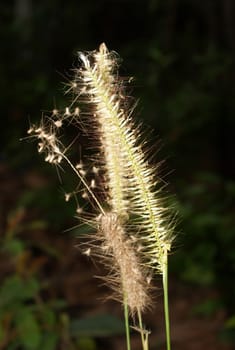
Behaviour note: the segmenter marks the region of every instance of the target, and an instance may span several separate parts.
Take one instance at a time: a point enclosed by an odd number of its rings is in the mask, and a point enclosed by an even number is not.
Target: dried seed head
[[[45,161],[53,164],[57,164],[61,163],[62,160],[64,155],[64,148],[62,144],[59,140],[56,134],[56,125],[52,124],[52,122],[49,126],[48,124],[42,121],[40,127],[36,127],[35,125],[31,126],[28,131],[28,134],[32,135],[38,139],[39,140],[38,145],[38,152],[40,153],[44,152],[46,154],[45,157]]]
[[[67,107],[66,106],[64,115],[66,116],[70,116],[71,114],[69,107]]]
[[[59,112],[56,108],[52,110],[52,115],[55,116],[59,114]]]
[[[135,252],[134,246],[131,241],[125,237],[125,233],[120,221],[115,213],[110,212],[100,215],[98,219],[99,227],[99,237],[102,242],[101,247],[106,255],[104,258],[109,268],[113,269],[113,273],[107,277],[107,281],[112,287],[115,292],[114,297],[122,300],[123,296],[132,314],[134,314],[138,311],[142,311],[149,306],[150,298],[149,300],[148,292],[149,286],[146,286],[146,274]]]
[[[78,108],[77,106],[74,110],[73,116],[74,115],[75,116],[79,116],[80,112],[79,106]]]
[[[66,202],[68,202],[71,198],[72,194],[70,193],[65,193],[64,197]]]
[[[104,172],[107,178],[105,192],[107,196],[106,198],[112,210],[118,213],[119,216],[125,216],[128,209],[128,197],[125,190],[127,187],[127,179],[124,171],[125,167],[125,161],[122,156],[119,139],[113,136],[113,131],[115,131],[115,116],[120,112],[119,108],[120,104],[119,93],[122,89],[121,79],[117,81],[113,68],[117,66],[116,53],[110,53],[104,43],[100,45],[99,50],[88,54],[80,53],[81,67],[77,70],[75,79],[78,83],[79,95],[83,97],[84,101],[92,111],[91,115],[96,128],[96,133],[97,141],[100,141],[100,152],[102,160]],[[92,170],[97,175],[98,169],[95,165]]]
[[[82,214],[83,213],[83,209],[82,208],[78,206],[76,210],[77,215],[78,214]]]
[[[104,158],[108,191],[109,204],[112,211],[116,212],[124,220],[127,214],[134,213],[136,226],[141,234],[137,235],[140,242],[139,248],[143,253],[148,264],[158,272],[162,274],[165,267],[165,259],[170,249],[173,238],[172,234],[171,221],[168,217],[167,211],[159,197],[159,191],[161,187],[161,180],[156,177],[157,167],[149,166],[149,154],[144,149],[140,136],[139,128],[134,126],[131,116],[135,106],[128,109],[127,104],[128,99],[124,92],[124,84],[126,80],[119,77],[117,70],[117,57],[114,52],[109,52],[105,44],[101,44],[99,50],[86,54],[80,54],[82,65],[78,72],[77,80],[82,82],[82,89],[86,87],[85,95],[88,103],[92,105],[94,119],[99,125],[101,148]]]
[[[54,125],[58,128],[62,127],[63,124],[61,119],[56,120],[54,121]]]

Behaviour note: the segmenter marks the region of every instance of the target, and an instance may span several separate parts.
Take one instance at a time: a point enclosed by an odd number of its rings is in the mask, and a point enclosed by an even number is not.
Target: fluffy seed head
[[[147,153],[143,151],[143,147],[140,141],[140,137],[139,128],[134,126],[131,115],[133,108],[129,109],[126,106],[126,99],[124,91],[124,80],[118,77],[117,71],[117,59],[115,54],[107,50],[105,44],[102,44],[98,50],[88,54],[89,55],[81,54],[82,67],[77,71],[77,80],[87,88],[84,92],[88,102],[96,112],[92,115],[98,123],[101,136],[101,148],[104,155],[111,210],[117,213],[119,217],[127,219],[126,214],[134,214],[137,228],[138,238],[144,246],[143,251],[150,266],[155,268],[158,272],[163,273],[165,258],[171,246],[172,238],[170,226],[167,219],[166,211],[160,199],[160,191],[156,189],[156,185],[160,186],[160,181],[156,176],[157,168],[149,165]]]
[[[34,125],[29,128],[28,133],[28,134],[33,136],[37,138],[38,140],[38,152],[41,153],[45,153],[45,161],[54,164],[58,164],[62,162],[64,152],[64,148],[62,144],[59,140],[55,130],[57,126],[53,124],[48,125],[48,124],[42,121],[40,127],[38,127]]]
[[[113,297],[122,300],[123,296],[132,314],[134,314],[138,311],[142,311],[149,306],[150,300],[148,293],[147,276],[135,252],[135,249],[132,241],[128,239],[118,217],[115,213],[110,212],[99,216],[98,220],[99,228],[99,238],[101,241],[101,249],[106,253],[104,258],[109,270],[111,266],[112,269],[107,279],[108,284],[111,285],[115,293]]]
[[[81,196],[88,201],[93,198],[98,210],[101,214],[98,219],[98,237],[101,243],[100,254],[111,271],[107,278],[115,292],[116,298],[123,296],[132,314],[145,308],[149,305],[148,288],[150,277],[143,267],[143,263],[156,269],[159,273],[163,273],[164,267],[172,241],[171,230],[165,218],[166,211],[159,197],[159,189],[155,189],[160,182],[156,174],[158,169],[149,165],[149,156],[144,150],[140,140],[141,134],[132,119],[134,107],[130,107],[129,100],[125,93],[125,84],[128,80],[119,77],[117,71],[117,55],[113,52],[109,52],[105,44],[101,44],[99,50],[88,53],[79,53],[81,65],[75,72],[75,78],[67,92],[73,90],[76,96],[72,104],[61,113],[55,108],[52,113],[52,117],[46,120],[52,123],[42,123],[40,127],[31,126],[28,133],[36,136],[39,140],[38,151],[46,153],[46,161],[57,165],[64,158],[75,172],[84,187],[81,191]],[[99,155],[91,167],[95,179],[88,177],[86,181],[87,172],[81,162],[74,166],[65,154],[65,149],[56,136],[66,120],[71,124],[79,124],[82,130],[91,137],[90,124],[95,125],[92,136],[99,142]],[[106,195],[106,203],[101,205],[94,194],[98,184],[99,190],[103,184],[103,191]],[[98,177],[104,177],[104,183],[100,184]],[[82,104],[82,110],[76,105],[79,100]],[[91,249],[87,248],[86,255],[91,255]],[[81,213],[82,209],[78,206],[77,213]],[[102,207],[108,207],[107,212]]]
[[[110,204],[111,210],[116,212],[120,217],[123,216],[125,217],[128,209],[128,196],[126,192],[127,184],[127,177],[124,171],[126,165],[122,153],[119,140],[114,135],[115,127],[113,114],[119,113],[119,93],[121,85],[117,86],[113,73],[116,62],[116,58],[114,54],[111,55],[106,48],[105,44],[101,44],[99,50],[87,55],[80,53],[80,58],[82,62],[82,66],[76,73],[76,80],[80,86],[80,94],[84,96],[84,101],[88,103],[93,111],[92,115],[93,121],[97,126],[97,132],[100,136],[101,144],[100,146],[103,157],[103,167],[105,171],[107,180],[109,204]],[[86,88],[84,91],[84,85]]]

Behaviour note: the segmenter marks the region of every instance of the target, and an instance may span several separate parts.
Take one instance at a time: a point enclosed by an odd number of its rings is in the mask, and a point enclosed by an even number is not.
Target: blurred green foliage
[[[15,202],[21,197],[22,205],[34,211],[45,221],[36,220],[36,225],[57,229],[73,215],[73,210],[62,202],[62,196],[58,189],[60,185],[54,183],[53,176],[36,154],[34,145],[27,142],[19,143],[19,139],[25,136],[30,120],[41,119],[40,111],[64,107],[68,102],[63,94],[64,88],[61,83],[70,80],[72,66],[76,66],[76,50],[93,50],[104,40],[109,48],[117,51],[123,59],[121,70],[121,75],[134,75],[133,94],[141,99],[135,115],[154,128],[156,136],[160,137],[164,146],[156,157],[156,161],[167,158],[168,169],[176,169],[167,177],[177,197],[175,205],[179,213],[178,237],[175,244],[175,254],[170,257],[171,272],[188,283],[205,286],[213,286],[219,289],[221,299],[218,304],[226,307],[229,317],[228,325],[234,332],[233,321],[235,310],[235,302],[233,296],[235,292],[235,236],[234,213],[235,187],[234,137],[235,123],[235,77],[234,73],[235,61],[235,3],[231,0],[201,1],[191,0],[149,0],[145,1],[123,0],[93,2],[72,0],[43,0],[36,4],[28,0],[11,2],[3,0],[0,5],[2,16],[0,27],[1,40],[0,83],[1,99],[0,103],[2,135],[0,142],[0,165],[7,165],[17,179],[23,179],[32,169],[48,179],[47,187],[34,186],[29,190],[26,182],[10,194],[11,198],[5,203],[5,196],[0,202],[1,217],[5,217],[7,211],[15,207]],[[42,287],[37,275],[26,280],[14,273],[3,280],[1,286],[1,299],[6,301],[5,305],[1,304],[1,317],[0,338],[11,325],[19,335],[12,343],[12,349],[19,344],[27,349],[36,349],[40,345],[44,349],[53,349],[59,336],[56,324],[57,311],[47,304],[37,304],[36,298]],[[4,246],[13,257],[24,253],[26,241],[13,234],[7,234],[3,227],[3,235],[9,235],[9,239],[4,241]],[[93,343],[83,339],[85,349],[93,349]],[[48,337],[41,334],[44,327],[47,331]]]
[[[52,295],[53,281],[47,280],[43,276],[41,271],[47,257],[61,259],[61,252],[57,251],[55,247],[46,246],[42,243],[37,247],[44,251],[44,255],[31,254],[32,250],[36,248],[36,242],[22,239],[18,236],[20,232],[27,230],[45,230],[45,226],[43,222],[28,222],[26,228],[20,225],[22,211],[22,207],[11,213],[8,222],[8,228],[1,240],[1,247],[0,252],[1,258],[7,259],[7,268],[11,270],[1,281],[0,290],[0,347],[11,350],[15,349],[36,350],[43,349],[48,350],[52,350],[64,347],[69,350],[79,349],[80,350],[97,350],[95,338],[119,335],[124,333],[124,325],[122,321],[111,315],[101,314],[88,318],[71,317],[68,311],[68,306],[66,300],[56,297],[44,297],[45,294]]]
[[[184,189],[182,193],[182,200],[179,204],[179,211],[182,215],[184,221],[182,225],[184,232],[179,242],[182,244],[177,255],[176,260],[178,259],[178,267],[183,266],[181,273],[182,278],[195,283],[209,285],[217,282],[222,285],[226,282],[227,274],[230,270],[232,276],[235,272],[235,256],[234,252],[235,236],[235,228],[233,222],[233,212],[232,208],[235,198],[235,182],[231,181],[224,183],[222,179],[210,173],[199,173],[193,186]]]

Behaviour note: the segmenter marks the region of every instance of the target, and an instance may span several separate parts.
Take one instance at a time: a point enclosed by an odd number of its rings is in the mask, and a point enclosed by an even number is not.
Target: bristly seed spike
[[[80,67],[75,70],[75,76],[73,81],[69,83],[67,92],[73,93],[73,101],[61,112],[55,108],[50,112],[50,116],[44,116],[39,126],[32,125],[28,130],[29,138],[35,136],[38,140],[38,153],[45,152],[45,161],[57,166],[64,160],[80,180],[74,192],[65,193],[65,201],[69,201],[71,197],[79,193],[82,198],[83,208],[77,204],[76,213],[87,223],[97,228],[97,237],[100,247],[93,240],[83,253],[88,256],[92,253],[100,256],[111,271],[106,280],[114,290],[115,297],[123,296],[124,310],[127,305],[132,315],[138,315],[151,303],[148,293],[153,269],[158,273],[162,274],[165,282],[167,259],[173,239],[171,226],[167,217],[167,211],[160,198],[162,182],[158,175],[158,167],[151,165],[151,158],[145,150],[146,146],[141,133],[141,128],[133,120],[133,114],[136,104],[132,104],[130,99],[126,93],[126,84],[130,82],[133,78],[121,78],[118,73],[118,55],[114,52],[110,52],[103,42],[98,50],[79,54]],[[88,137],[96,147],[96,154],[84,166],[82,161],[76,164],[67,155],[69,149],[78,141],[75,137],[66,148],[61,141],[65,135],[61,132],[65,125],[76,126],[83,135]],[[145,335],[140,322],[140,326],[145,344],[148,335]],[[79,157],[79,147],[75,148],[75,154]]]

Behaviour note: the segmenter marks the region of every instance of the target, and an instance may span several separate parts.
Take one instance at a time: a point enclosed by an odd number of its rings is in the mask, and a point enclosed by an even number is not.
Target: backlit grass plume
[[[138,224],[139,239],[143,240],[143,244],[149,264],[161,273],[164,271],[165,257],[171,246],[172,236],[166,218],[166,209],[162,207],[161,201],[159,197],[159,191],[155,189],[158,182],[157,173],[157,168],[153,167],[148,164],[148,154],[144,153],[140,141],[141,135],[137,127],[135,127],[131,117],[132,108],[126,108],[126,98],[124,94],[124,81],[117,75],[117,60],[115,54],[109,52],[103,43],[98,52],[89,53],[88,55],[80,54],[82,65],[76,72],[75,81],[80,89],[80,93],[86,96],[85,100],[90,104],[93,112],[90,117],[97,120],[101,137],[101,145],[105,159],[105,163],[112,209],[119,215],[133,214],[139,217]],[[82,89],[83,85],[87,89]]]
[[[108,192],[107,192],[109,204],[112,210],[120,216],[126,216],[128,211],[128,179],[126,175],[126,169],[125,158],[120,147],[119,141],[116,137],[115,133],[114,114],[121,108],[120,103],[120,95],[117,99],[117,94],[122,89],[117,90],[117,82],[113,74],[113,67],[114,61],[111,55],[107,55],[107,49],[103,43],[98,52],[95,51],[86,55],[82,53],[79,56],[83,65],[75,72],[75,83],[78,88],[78,94],[82,96],[84,102],[90,105],[90,123],[95,124],[97,128],[97,135],[100,140],[100,146],[102,155],[101,162],[104,166],[107,179]]]
[[[79,54],[83,65],[76,72],[75,82],[86,85],[86,89],[81,89],[94,110],[93,116],[98,122],[100,127],[102,147],[105,155],[107,176],[109,179],[109,185],[113,210],[120,215],[124,213],[128,215],[133,214],[138,218],[136,224],[136,234],[142,243],[147,263],[163,275],[163,280],[164,290],[167,290],[167,256],[171,247],[172,237],[171,230],[166,218],[166,210],[162,205],[159,195],[159,190],[155,188],[158,184],[157,171],[157,167],[151,167],[148,162],[148,155],[143,152],[143,148],[139,140],[141,137],[139,130],[135,127],[131,117],[132,109],[126,107],[126,99],[124,89],[124,81],[118,76],[117,69],[117,60],[115,54],[109,52],[103,43],[98,52],[94,52],[87,55]],[[166,323],[168,348],[170,348],[169,331],[169,323],[167,319]],[[165,293],[165,309],[168,309],[167,293]]]
[[[122,224],[119,219],[116,213],[109,212],[99,216],[98,219],[99,234],[101,243],[101,255],[110,271],[110,275],[107,282],[112,286],[119,301],[122,300],[123,296],[133,316],[138,311],[143,312],[149,301],[147,279],[141,266],[138,256],[133,248],[133,242],[126,235]],[[120,295],[117,295],[118,290]]]
[[[132,116],[134,108],[125,92],[127,79],[121,78],[118,74],[118,57],[116,53],[108,51],[105,44],[101,44],[99,50],[86,53],[79,53],[80,66],[75,70],[74,78],[68,91],[73,90],[75,97],[70,107],[66,108],[65,113],[54,112],[51,117],[46,118],[46,126],[42,123],[39,128],[33,125],[28,132],[37,136],[39,140],[39,152],[46,151],[46,161],[55,164],[61,163],[62,159],[66,160],[78,176],[83,188],[88,192],[89,196],[96,205],[96,218],[92,221],[97,228],[97,240],[99,247],[95,251],[95,255],[100,256],[110,271],[106,280],[115,292],[115,298],[121,298],[124,306],[127,335],[127,348],[130,349],[130,343],[128,317],[128,309],[132,316],[138,315],[139,325],[144,350],[148,349],[148,337],[142,326],[142,313],[151,303],[149,296],[149,276],[154,272],[161,274],[163,278],[164,299],[167,341],[167,349],[170,350],[170,335],[168,309],[167,274],[167,258],[172,244],[172,231],[167,209],[165,208],[161,199],[161,182],[158,176],[158,167],[150,165],[148,152],[144,150],[141,129],[134,121]],[[101,202],[97,197],[93,185],[86,180],[85,174],[80,167],[72,164],[61,141],[56,138],[57,132],[62,126],[66,119],[80,125],[82,130],[92,138],[98,152],[92,158],[92,169],[101,169],[102,176],[101,187],[105,200]],[[70,111],[74,105],[74,112]],[[50,121],[52,126],[47,125]]]

